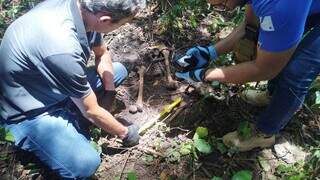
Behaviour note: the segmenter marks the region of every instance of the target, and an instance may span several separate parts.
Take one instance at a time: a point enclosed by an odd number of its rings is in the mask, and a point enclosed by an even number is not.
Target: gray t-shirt
[[[86,64],[90,54],[90,48],[101,44],[101,34],[93,32],[86,32],[75,0],[46,0],[24,15],[19,18],[9,26],[4,36],[0,46],[0,114],[2,118],[8,122],[13,121],[20,120],[41,114],[49,110],[53,106],[69,97],[81,98],[89,94],[91,88],[88,82],[86,74]]]

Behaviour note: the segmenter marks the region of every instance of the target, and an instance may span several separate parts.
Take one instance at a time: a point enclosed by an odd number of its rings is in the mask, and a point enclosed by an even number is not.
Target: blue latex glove
[[[203,68],[207,67],[210,63],[211,61],[215,60],[218,56],[218,55],[214,46],[211,45],[206,47],[202,46],[197,46],[190,49],[186,52],[186,55],[176,60],[175,60],[174,64],[178,70],[178,71],[185,72],[190,71],[196,69]]]
[[[207,69],[203,68],[202,69],[190,70],[192,71],[184,72],[177,72],[175,73],[176,77],[181,78],[179,79],[183,79],[189,82],[190,83],[200,82],[204,82],[205,74],[205,73]]]

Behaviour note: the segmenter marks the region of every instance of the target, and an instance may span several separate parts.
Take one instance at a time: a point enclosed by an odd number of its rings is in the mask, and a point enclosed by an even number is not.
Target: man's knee
[[[113,64],[114,74],[114,81],[116,85],[117,86],[118,86],[127,78],[128,74],[128,72],[126,68],[122,63],[118,62],[114,62]]]
[[[277,85],[281,87],[290,89],[293,92],[300,94],[300,93],[305,94],[308,92],[309,88],[310,85],[317,75],[317,72],[313,69],[307,64],[303,62],[299,61],[301,62],[292,62],[287,65],[283,70],[280,75],[279,82],[278,80]]]
[[[92,153],[91,151],[91,153],[83,154],[74,154],[74,157],[72,157],[72,166],[71,171],[75,179],[76,178],[86,178],[92,176],[96,171],[99,166],[101,160],[99,154],[96,152]]]

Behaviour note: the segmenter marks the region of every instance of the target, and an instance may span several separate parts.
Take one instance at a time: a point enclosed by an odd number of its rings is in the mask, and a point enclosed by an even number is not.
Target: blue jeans
[[[86,123],[82,121],[87,121],[80,114],[76,114],[69,111],[68,107],[64,106],[59,106],[53,113],[45,113],[34,118],[24,120],[16,124],[5,124],[4,126],[9,129],[15,138],[15,145],[22,149],[33,153],[50,168],[58,174],[64,179],[84,179],[94,174],[100,163],[100,158],[99,154],[90,143],[88,135],[83,129],[81,125]],[[113,63],[115,85],[118,86],[127,76],[127,69],[120,63]],[[102,83],[98,75],[93,68],[88,71],[88,80],[93,90],[96,90],[102,87]],[[72,100],[66,100],[67,102]]]
[[[310,31],[300,43],[297,48],[291,59],[284,69],[280,72],[278,76],[268,82],[268,89],[272,96],[271,102],[268,106],[258,117],[257,128],[262,132],[268,134],[275,134],[285,127],[296,111],[301,107],[307,93],[312,82],[318,75],[320,71],[320,26],[316,26]]]

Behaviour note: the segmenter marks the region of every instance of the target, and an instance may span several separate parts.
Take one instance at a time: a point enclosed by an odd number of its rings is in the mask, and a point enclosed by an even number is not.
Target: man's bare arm
[[[287,64],[296,48],[297,47],[293,47],[286,51],[277,53],[273,53],[267,52],[257,47],[257,57],[255,61],[251,61],[232,66],[212,69],[209,69],[206,73],[205,79],[209,81],[213,81],[214,80],[231,83],[243,83],[253,81],[268,80],[274,78],[284,67]],[[238,40],[244,35],[245,31],[245,24],[252,24],[256,23],[257,19],[252,9],[251,5],[246,5],[246,18],[245,22],[232,32],[227,38],[216,44],[219,54],[222,52],[228,52],[232,50],[235,43]]]
[[[254,24],[257,19],[257,18],[254,14],[251,5],[246,5],[245,17],[245,21],[243,22],[230,33],[226,38],[221,40],[214,45],[219,55],[231,52],[233,50],[236,43],[237,42],[245,35],[245,28],[247,24]]]
[[[113,71],[112,60],[109,52],[106,46],[102,44],[102,45],[94,47],[93,46],[93,51],[95,54],[95,62],[97,71],[99,75],[103,82],[105,91],[106,90],[112,91],[115,89],[113,79],[114,74]]]
[[[95,93],[91,90],[90,94],[83,98],[79,99],[75,98],[71,98],[72,100],[77,106],[81,111],[84,116],[94,124],[99,127],[103,129],[103,130],[112,134],[117,135],[122,139],[127,135],[128,129],[128,128],[124,126],[120,123],[107,111],[103,108],[98,105]]]
[[[245,62],[237,65],[226,67],[211,69],[207,71],[205,76],[205,80],[210,81],[216,80],[224,82],[241,84],[242,83],[253,81],[268,80],[274,78],[285,66],[287,64],[296,48],[296,46],[286,51],[277,53],[272,53],[264,51],[265,50],[258,49],[257,54],[257,59],[254,61]]]

